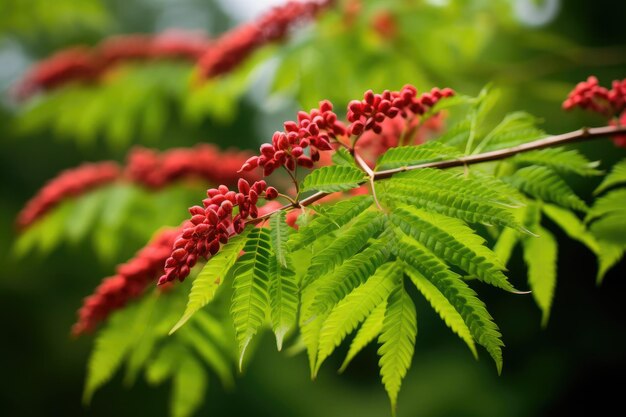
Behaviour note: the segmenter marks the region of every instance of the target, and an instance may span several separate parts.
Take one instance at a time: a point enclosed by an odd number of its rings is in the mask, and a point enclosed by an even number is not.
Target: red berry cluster
[[[600,86],[598,79],[594,76],[589,76],[587,80],[579,83],[576,86],[569,94],[567,98],[563,103],[564,110],[570,110],[576,107],[598,113],[608,118],[611,125],[622,125],[626,124],[626,79],[622,80],[614,80],[610,89]],[[613,138],[614,143],[620,147],[626,147],[626,135],[615,135]]]
[[[164,273],[160,278],[157,284],[161,285],[176,279],[183,281],[200,257],[207,259],[216,254],[219,250],[221,244],[227,243],[231,236],[242,233],[244,229],[248,218],[258,218],[258,209],[257,205],[259,197],[271,200],[277,197],[277,192],[275,188],[267,186],[264,180],[258,181],[251,185],[245,179],[240,179],[238,183],[238,192],[231,191],[224,185],[207,190],[207,198],[203,200],[203,207],[193,206],[189,210],[192,216],[189,225],[183,229],[181,236],[174,242],[172,251],[165,263]],[[237,214],[233,215],[234,206],[239,208]]]
[[[377,134],[382,133],[382,124],[385,119],[400,116],[405,119],[410,115],[421,115],[430,107],[434,106],[440,99],[453,96],[455,92],[448,88],[441,89],[435,88],[417,98],[417,89],[411,85],[405,85],[400,92],[386,90],[381,94],[376,94],[370,89],[364,95],[364,100],[354,100],[349,103],[347,117],[351,125],[347,128],[350,135],[359,136],[364,132],[370,130]]]
[[[168,150],[161,153],[157,151],[145,148],[134,148],[128,156],[125,172],[126,177],[133,182],[141,184],[150,188],[160,188],[176,180],[183,178],[198,178],[214,184],[235,184],[241,175],[234,174],[249,156],[249,152],[235,151],[222,151],[212,144],[201,144],[191,148],[177,148]],[[254,180],[259,177],[250,173],[243,177],[248,180]]]
[[[19,214],[17,219],[17,223],[20,228],[25,228],[40,218],[61,201],[66,198],[76,196],[103,185],[111,183],[120,178],[120,168],[116,163],[107,161],[98,163],[87,163],[75,168],[66,170],[62,172],[56,177],[51,180],[30,200]]]
[[[35,93],[39,89],[52,89],[72,81],[87,81],[92,80],[99,75],[99,67],[94,61],[88,48],[82,47],[76,47],[58,52],[46,59],[38,63],[30,70],[26,76],[15,88],[15,95],[21,99],[28,97]]]
[[[569,93],[568,97],[563,103],[563,109],[568,110],[577,107],[604,115],[608,117],[617,116],[625,109],[626,101],[626,79],[621,81],[617,80],[613,81],[612,89],[608,89],[599,85],[598,79],[594,76],[590,76],[588,79],[577,84],[575,88]]]
[[[333,2],[331,0],[311,0],[307,1],[291,1],[274,9],[262,16],[256,21],[242,25],[226,33],[219,38],[198,62],[198,71],[201,78],[211,78],[229,72],[241,62],[251,55],[255,51],[268,43],[282,40],[287,34],[290,28],[294,27],[299,22],[312,19],[323,9]]]
[[[313,109],[308,113],[300,111],[297,117],[297,121],[288,121],[284,123],[284,132],[274,132],[271,144],[263,144],[260,148],[261,155],[249,158],[243,165],[240,171],[250,171],[259,166],[263,167],[264,176],[270,175],[276,168],[283,166],[292,172],[297,165],[312,169],[314,162],[318,161],[320,157],[319,151],[333,150],[330,140],[346,134],[346,127],[337,120],[337,116],[332,110],[332,105],[327,99],[319,103],[319,109]],[[309,155],[305,155],[304,150],[309,148]]]
[[[206,50],[210,45],[210,41],[202,34],[193,32],[173,31],[167,31],[161,34],[153,35],[134,35],[116,36],[105,40],[94,48],[76,47],[59,52],[46,59],[39,62],[32,68],[16,88],[16,93],[19,98],[26,98],[40,90],[49,90],[74,81],[86,82],[97,80],[102,74],[116,65],[131,60],[168,59],[181,59],[195,62]]]
[[[85,298],[84,302],[78,313],[78,320],[71,330],[74,335],[78,335],[92,331],[114,311],[124,306],[129,301],[140,296],[148,285],[159,275],[162,270],[163,264],[170,254],[173,243],[180,236],[181,228],[163,230],[147,245],[136,254],[134,258],[119,266],[114,276],[107,278],[98,286],[93,294]]]

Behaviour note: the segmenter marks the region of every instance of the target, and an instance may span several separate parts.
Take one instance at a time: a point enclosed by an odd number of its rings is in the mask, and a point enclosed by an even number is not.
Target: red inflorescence
[[[162,231],[146,246],[137,253],[135,257],[118,267],[115,275],[104,280],[97,288],[93,294],[85,298],[83,305],[78,313],[78,322],[73,326],[72,333],[78,335],[92,331],[114,311],[124,306],[129,301],[140,296],[148,285],[162,272],[163,264],[170,254],[172,246],[181,233],[181,227]]]
[[[269,43],[281,40],[285,37],[290,29],[300,22],[312,19],[323,9],[331,4],[333,0],[311,0],[307,1],[291,1],[270,11],[256,21],[242,25],[226,33],[219,38],[198,62],[198,71],[201,78],[211,78],[230,71],[259,48]]]
[[[152,188],[160,188],[180,178],[197,178],[218,184],[235,184],[241,176],[235,173],[249,156],[249,152],[237,151],[222,151],[212,144],[201,144],[191,148],[176,148],[161,153],[157,151],[145,148],[134,148],[129,155],[125,172],[126,177],[133,182]],[[242,177],[248,180],[255,180],[259,176],[252,173],[248,173]]]
[[[48,89],[52,89],[72,81],[89,81],[95,79],[100,73],[101,69],[99,64],[94,58],[92,53],[89,48],[83,47],[75,47],[58,52],[34,66],[16,88],[15,93],[18,98],[25,98],[33,94],[39,89],[43,88]]]
[[[314,163],[320,159],[319,151],[333,150],[330,141],[338,136],[343,136],[346,132],[345,126],[337,120],[337,116],[332,110],[332,104],[326,100],[319,103],[319,109],[313,109],[308,113],[302,111],[298,113],[297,121],[289,121],[284,123],[285,130],[281,132],[275,132],[272,138],[272,144],[263,144],[260,148],[261,155],[249,158],[242,166],[240,171],[250,171],[259,166],[263,167],[263,172],[266,177],[281,165],[292,172],[297,165],[312,169]],[[305,155],[304,150],[309,148],[309,155]]]
[[[189,275],[190,270],[200,258],[208,259],[219,251],[221,244],[225,244],[232,236],[243,232],[248,218],[257,218],[259,214],[257,204],[260,197],[270,200],[277,195],[277,191],[272,187],[268,187],[264,180],[258,181],[251,185],[245,179],[240,179],[238,183],[238,192],[232,191],[224,185],[207,190],[207,198],[203,200],[203,207],[195,206],[188,209],[192,216],[189,225],[183,229],[181,236],[174,242],[172,251],[165,263],[164,273],[160,278],[157,284],[162,285],[176,279],[182,280]],[[239,208],[237,214],[233,215],[234,206]]]
[[[30,200],[19,214],[17,219],[17,223],[20,228],[24,228],[33,223],[61,201],[66,198],[82,194],[89,190],[114,182],[120,178],[120,168],[116,163],[107,161],[98,163],[87,163],[75,168],[63,171],[60,175],[51,180]]]
[[[87,82],[97,80],[103,73],[122,62],[152,59],[181,59],[195,62],[209,48],[211,41],[201,33],[176,30],[154,35],[133,35],[115,36],[105,40],[94,48],[76,47],[57,53],[35,65],[16,88],[18,98],[26,98],[39,90],[49,90],[73,81]]]
[[[430,107],[434,106],[440,99],[454,95],[454,91],[448,88],[441,89],[435,88],[417,98],[417,89],[411,85],[405,85],[400,92],[386,90],[381,94],[376,94],[369,90],[364,94],[364,100],[354,100],[349,103],[347,118],[351,125],[347,128],[350,135],[359,136],[364,132],[370,130],[377,134],[382,133],[382,124],[385,119],[395,117],[399,115],[404,119],[412,115],[421,115]]]
[[[622,80],[614,80],[610,90],[599,85],[598,79],[594,76],[590,76],[587,80],[579,83],[576,86],[569,94],[567,98],[563,103],[564,110],[570,110],[576,107],[593,112],[598,113],[609,119],[609,123],[613,125],[624,125],[626,122],[626,79]],[[617,135],[613,137],[614,143],[620,147],[626,147],[626,135]]]
[[[190,32],[178,30],[169,30],[154,36],[151,46],[151,56],[154,58],[162,57],[181,58],[185,58],[191,61],[197,61],[206,51],[211,46],[212,41],[207,38],[203,32]]]

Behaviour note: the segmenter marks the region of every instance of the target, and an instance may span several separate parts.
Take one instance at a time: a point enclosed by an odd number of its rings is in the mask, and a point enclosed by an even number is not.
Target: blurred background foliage
[[[154,388],[141,381],[126,390],[121,376],[96,394],[89,409],[80,405],[86,360],[92,341],[88,336],[75,341],[67,335],[82,298],[142,245],[159,225],[176,224],[186,217],[184,209],[202,197],[206,184],[179,185],[156,193],[138,189],[125,190],[134,199],[118,222],[77,225],[63,238],[44,228],[33,241],[16,245],[15,216],[27,199],[60,170],[88,161],[108,159],[121,160],[132,145],[139,144],[163,149],[202,142],[253,149],[300,108],[310,108],[323,98],[331,99],[339,109],[367,89],[396,89],[409,82],[422,90],[446,85],[466,94],[476,94],[488,82],[501,94],[494,118],[513,110],[525,110],[544,120],[545,131],[556,133],[602,122],[582,113],[564,114],[559,105],[574,83],[594,72],[603,83],[626,76],[626,33],[623,28],[624,2],[569,0],[392,0],[340,1],[339,7],[324,14],[317,24],[299,28],[287,43],[263,48],[233,72],[198,86],[191,62],[147,62],[124,65],[94,85],[73,84],[19,103],[11,91],[30,65],[62,48],[77,44],[93,45],[113,34],[156,33],[171,28],[202,30],[214,37],[277,2],[234,0],[5,0],[0,3],[0,197],[0,265],[0,300],[4,327],[0,364],[3,374],[0,399],[3,416],[164,415],[168,414],[167,385]],[[485,359],[477,364],[426,305],[417,303],[420,331],[414,362],[400,394],[399,416],[541,416],[620,405],[617,386],[608,381],[622,378],[626,367],[626,318],[623,312],[624,267],[613,269],[599,288],[594,285],[595,263],[592,254],[554,229],[560,242],[559,279],[551,320],[547,329],[540,329],[540,313],[530,298],[482,289],[481,293],[502,329],[506,344],[504,373],[500,378]],[[314,382],[310,381],[305,357],[288,358],[276,353],[270,336],[263,338],[245,374],[236,380],[236,389],[226,389],[212,379],[200,415],[388,416],[388,402],[378,378],[373,345],[340,377],[328,365]],[[605,140],[579,146],[590,158],[613,162],[624,155]],[[125,191],[116,185],[94,198],[96,207]],[[510,277],[523,276],[524,266],[518,253],[511,265]],[[81,202],[69,201],[51,216],[78,210]],[[583,195],[599,182],[593,177],[576,184]],[[337,369],[340,354],[329,359]],[[29,243],[42,250],[29,250]]]

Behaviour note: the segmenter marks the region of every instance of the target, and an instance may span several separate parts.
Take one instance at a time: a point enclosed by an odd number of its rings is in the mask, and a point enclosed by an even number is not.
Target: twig
[[[610,135],[626,133],[626,125],[622,126],[608,126],[593,128],[584,128],[574,131],[558,135],[551,136],[516,146],[499,150],[472,155],[450,160],[438,161],[376,172],[373,172],[373,181],[381,180],[389,178],[398,173],[425,168],[437,168],[442,169],[474,164],[502,159],[524,152],[586,140],[594,139]],[[308,206],[314,203],[330,194],[325,192],[319,192],[301,200],[297,205],[289,204],[284,206],[256,219],[249,220],[248,223],[257,223],[268,218],[275,213],[282,210],[289,210],[295,208]]]

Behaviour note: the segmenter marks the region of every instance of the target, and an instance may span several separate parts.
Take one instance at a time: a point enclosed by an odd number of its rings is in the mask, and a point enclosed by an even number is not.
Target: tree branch
[[[398,173],[425,168],[437,168],[441,169],[473,164],[504,159],[519,153],[586,140],[594,139],[615,134],[622,134],[626,133],[626,126],[606,126],[594,128],[584,128],[574,131],[558,135],[551,136],[512,147],[458,158],[457,159],[431,162],[422,164],[375,172],[373,172],[373,180],[375,181],[389,178]],[[288,204],[260,217],[247,222],[255,224],[268,218],[275,213],[282,210],[287,210],[300,207],[308,206],[321,199],[329,195],[331,193],[318,192],[302,200],[297,204]]]

